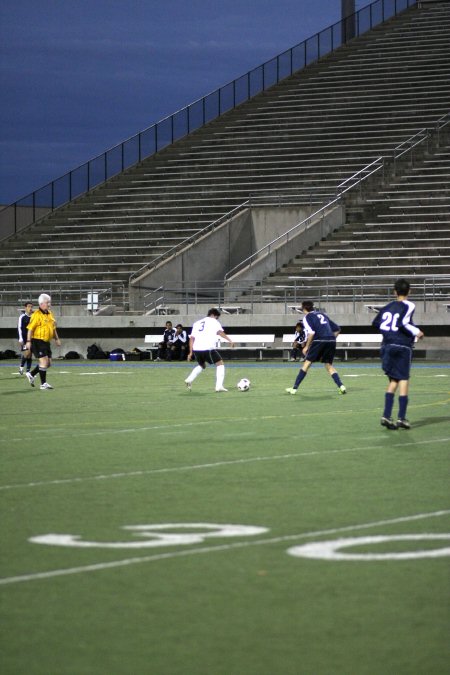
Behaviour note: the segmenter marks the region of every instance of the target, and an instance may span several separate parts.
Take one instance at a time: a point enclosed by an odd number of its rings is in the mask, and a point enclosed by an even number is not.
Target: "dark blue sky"
[[[154,122],[215,89],[340,19],[341,0],[3,0],[0,9],[0,63],[2,102],[0,117],[0,204],[10,203],[150,125]],[[357,9],[368,3],[359,1]]]

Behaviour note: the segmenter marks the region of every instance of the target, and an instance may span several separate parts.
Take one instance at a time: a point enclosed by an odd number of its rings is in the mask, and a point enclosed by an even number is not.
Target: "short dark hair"
[[[399,279],[395,282],[394,287],[394,289],[397,295],[406,296],[408,295],[410,290],[410,286],[409,282],[404,279]]]
[[[208,312],[207,316],[209,317],[214,316],[217,318],[220,317],[221,314],[219,310],[215,308],[211,308]]]
[[[176,328],[183,328],[183,325],[180,323],[176,325]]]
[[[314,305],[313,301],[307,300],[308,301],[303,301],[301,306],[304,311],[305,309],[308,313],[309,312],[313,311],[314,307]]]
[[[28,300],[24,302],[23,305],[25,308],[28,305],[33,305],[33,302],[30,300]]]

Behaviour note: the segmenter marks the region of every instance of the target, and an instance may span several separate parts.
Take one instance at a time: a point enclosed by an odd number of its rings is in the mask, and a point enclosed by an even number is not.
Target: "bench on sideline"
[[[273,346],[275,339],[275,334],[242,334],[238,335],[229,334],[230,339],[234,342],[237,349],[254,350],[258,353],[259,360],[262,360],[263,356],[263,351]],[[219,338],[217,342],[217,348],[221,350],[221,351],[233,349],[228,342]]]
[[[344,360],[348,360],[348,353],[350,349],[354,350],[363,349],[368,346],[377,346],[381,344],[383,336],[380,333],[370,334],[349,333],[345,334],[342,333],[338,335],[336,340],[338,348],[344,348]],[[294,336],[293,332],[288,334],[283,334],[283,343],[288,343],[292,344],[294,340]]]

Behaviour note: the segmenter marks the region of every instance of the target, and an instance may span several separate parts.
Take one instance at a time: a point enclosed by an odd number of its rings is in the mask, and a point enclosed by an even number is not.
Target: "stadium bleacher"
[[[395,147],[422,127],[431,128],[450,108],[450,48],[448,38],[450,26],[450,3],[439,2],[427,5],[415,5],[221,117],[88,193],[41,219],[36,225],[2,242],[0,282],[9,289],[19,278],[22,284],[66,284],[65,301],[71,302],[70,285],[104,283],[121,289],[114,302],[119,309],[128,308],[126,291],[130,276],[250,197],[277,198],[280,194],[297,204],[319,204],[334,194],[337,184],[378,156],[389,156]],[[439,179],[433,188],[431,176],[437,177],[438,167],[430,163],[414,183],[416,188],[409,187],[408,175],[386,193],[374,194],[369,205],[375,209],[389,198],[392,204],[388,212],[376,214],[377,229],[368,223],[368,233],[378,232],[382,222],[391,223],[393,233],[399,223],[421,221],[423,213],[436,213],[433,222],[441,221],[445,205],[435,191],[426,198],[423,191],[441,190]],[[379,256],[360,251],[356,245],[341,244],[353,252],[348,262],[356,275],[372,266],[379,271]],[[440,272],[447,263],[444,240],[433,254],[431,240],[427,248],[427,273]],[[314,269],[327,264],[325,251],[304,256]],[[346,267],[345,254],[332,253],[334,271]],[[354,240],[361,236],[347,228],[346,237]],[[416,273],[416,265],[406,265],[405,273]],[[398,259],[392,261],[393,268],[400,270]],[[442,150],[442,166],[448,160]]]

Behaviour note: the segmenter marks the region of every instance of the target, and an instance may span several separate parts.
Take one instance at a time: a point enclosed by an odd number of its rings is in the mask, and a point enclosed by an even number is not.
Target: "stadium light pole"
[[[342,26],[341,33],[342,43],[345,44],[349,40],[355,37],[355,0],[341,0],[341,28]]]

